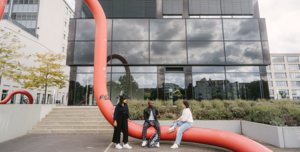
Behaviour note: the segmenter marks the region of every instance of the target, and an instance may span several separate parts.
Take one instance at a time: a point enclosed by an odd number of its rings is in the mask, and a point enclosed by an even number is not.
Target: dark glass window
[[[224,47],[223,42],[188,42],[188,63],[191,64],[225,64],[225,62]]]
[[[186,39],[185,28],[185,20],[183,19],[151,19],[150,22],[150,39],[153,40],[184,40]]]
[[[227,98],[230,100],[238,99],[249,100],[256,100],[261,98],[261,87],[260,74],[258,73],[228,73],[226,74],[227,82]]]
[[[115,74],[116,73],[112,74],[112,81],[110,82],[111,84],[111,90],[112,88],[111,97],[111,101],[113,105],[116,105],[118,103],[119,95],[124,95],[128,97],[127,87],[130,82],[128,78],[130,74],[127,74],[127,77],[126,74],[127,73],[121,73]]]
[[[223,19],[224,27],[224,32],[225,40],[260,40],[260,34],[258,20],[256,19]]]
[[[163,86],[164,86],[164,100],[167,100],[175,102],[179,99],[185,99],[185,77],[184,73],[166,73],[165,76],[165,82]]]
[[[127,62],[129,64],[149,64],[149,55],[148,42],[113,42],[112,45],[112,51],[113,55],[117,55],[121,57],[119,58],[124,58]],[[124,64],[119,60],[116,59],[112,60],[113,65],[114,64]]]
[[[226,66],[226,72],[260,72],[259,67],[260,66]]]
[[[186,52],[186,43],[184,42],[151,42],[150,45],[150,64],[185,64],[187,63]]]
[[[223,73],[193,73],[193,98],[200,101],[203,100],[223,99],[226,99],[225,78],[225,74]]]
[[[138,73],[143,72],[157,72],[157,67],[155,66],[131,66],[129,68],[131,73],[132,72],[140,72]],[[123,66],[113,66],[112,68],[112,72],[126,72],[125,67]],[[127,65],[126,67],[128,67]]]
[[[187,28],[187,39],[190,40],[223,40],[222,25],[222,20],[220,19],[188,19],[186,20]]]
[[[76,29],[76,40],[95,40],[95,20],[93,19],[79,19],[77,20]],[[108,29],[107,38],[109,40],[111,40],[112,26],[112,21],[111,19],[107,19],[107,31]]]
[[[229,64],[261,64],[263,63],[262,50],[261,46],[261,42],[225,42],[226,59],[226,63]]]
[[[192,68],[192,72],[225,72],[224,70],[224,66],[193,66]]]
[[[95,42],[75,42],[74,59],[74,64],[94,64],[94,48]],[[110,55],[111,53],[111,43],[107,43],[107,55]]]
[[[77,69],[77,73],[93,73],[94,71],[94,66],[78,66]],[[107,72],[111,72],[111,67],[109,66],[107,66],[107,70],[106,68]]]
[[[113,22],[113,39],[116,40],[147,40],[149,39],[148,35],[149,31],[148,33],[149,20],[145,19],[114,19]]]
[[[154,74],[131,74],[131,81],[132,99],[143,100],[156,100],[157,98],[157,75],[156,73]]]

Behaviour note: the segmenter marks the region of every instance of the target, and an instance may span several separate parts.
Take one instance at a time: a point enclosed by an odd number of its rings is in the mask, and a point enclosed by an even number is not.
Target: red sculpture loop
[[[106,82],[107,54],[107,28],[106,17],[104,12],[101,6],[97,0],[84,0],[89,7],[93,14],[95,19],[96,25],[95,47],[94,66],[94,91],[96,100],[99,108],[104,116],[111,125],[113,125],[113,115],[114,107],[111,102],[108,95],[107,90]],[[250,139],[240,135],[233,133],[219,130],[209,129],[204,128],[192,127],[183,133],[182,141],[187,141],[196,142],[218,146],[233,150],[233,151],[254,152],[270,152],[271,150],[256,142]],[[142,138],[142,125],[137,124],[133,122],[128,122],[128,129],[129,135],[136,138]],[[161,140],[176,140],[176,131],[172,133],[167,133],[168,126],[161,126]],[[147,130],[147,138],[148,138],[155,133],[155,129],[152,127]]]
[[[29,101],[28,105],[29,104],[33,104],[33,99],[32,95],[28,92],[24,90],[15,90],[10,93],[8,95],[4,100],[0,102],[0,104],[5,104],[14,96],[12,95],[19,94],[24,94],[28,97]]]
[[[0,20],[1,20],[4,13],[5,8],[7,1],[8,0],[0,0]]]

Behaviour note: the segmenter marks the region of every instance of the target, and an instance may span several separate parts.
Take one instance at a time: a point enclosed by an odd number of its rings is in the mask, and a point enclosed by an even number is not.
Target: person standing
[[[132,149],[132,148],[128,143],[128,120],[130,123],[129,116],[129,112],[127,104],[126,97],[121,95],[119,97],[119,103],[116,105],[113,118],[114,118],[114,132],[112,142],[116,143],[115,148],[120,149],[124,148],[127,149]],[[123,131],[123,148],[120,144],[120,140],[121,128]]]
[[[189,103],[187,101],[183,101],[182,103],[182,107],[184,108],[182,115],[179,119],[175,120],[171,126],[167,131],[169,133],[173,132],[176,128],[178,126],[180,126],[178,130],[176,135],[176,139],[175,143],[171,147],[172,149],[177,148],[180,144],[182,137],[183,132],[192,127],[193,123],[193,119],[192,114],[189,108]]]
[[[158,109],[155,107],[153,101],[148,101],[148,107],[144,109],[143,115],[144,113],[144,119],[145,121],[143,125],[143,139],[142,146],[146,146],[147,144],[146,136],[147,132],[147,129],[151,126],[152,126],[156,129],[158,134],[158,138],[156,142],[157,142],[155,146],[157,147],[161,146],[159,145],[160,135],[160,125],[158,121],[157,120],[160,116]]]

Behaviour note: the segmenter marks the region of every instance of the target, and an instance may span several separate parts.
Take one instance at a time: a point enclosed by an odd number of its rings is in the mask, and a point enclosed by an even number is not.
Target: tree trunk
[[[47,101],[47,85],[45,88],[45,101],[44,99],[46,105]]]

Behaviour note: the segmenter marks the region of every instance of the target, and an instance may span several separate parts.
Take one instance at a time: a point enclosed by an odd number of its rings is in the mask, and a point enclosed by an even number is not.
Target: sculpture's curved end
[[[0,22],[4,13],[5,8],[7,1],[8,0],[0,0]]]
[[[24,94],[28,97],[29,101],[28,105],[29,104],[33,104],[33,99],[32,95],[28,92],[24,90],[16,90],[12,91],[12,92],[8,94],[6,98],[0,102],[0,104],[5,104],[14,96],[12,95],[19,94]]]
[[[89,7],[93,14],[95,19],[96,25],[96,30],[94,64],[94,92],[95,96],[98,106],[102,113],[109,123],[113,125],[113,117],[114,107],[111,102],[108,95],[107,91],[106,78],[107,70],[106,72],[107,64],[107,27],[106,18],[103,10],[101,6],[97,0],[84,0]],[[234,133],[217,130],[201,128],[193,127],[184,132],[182,140],[185,141],[197,142],[202,143],[214,145],[230,149],[234,151],[253,152],[270,152],[271,150],[254,141],[250,139]],[[128,131],[130,136],[137,138],[142,138],[142,125],[137,124],[129,121],[128,126]],[[176,140],[176,131],[172,133],[167,133],[168,126],[161,126],[161,140]],[[155,129],[152,127],[147,130],[147,138],[148,138],[155,133]]]

